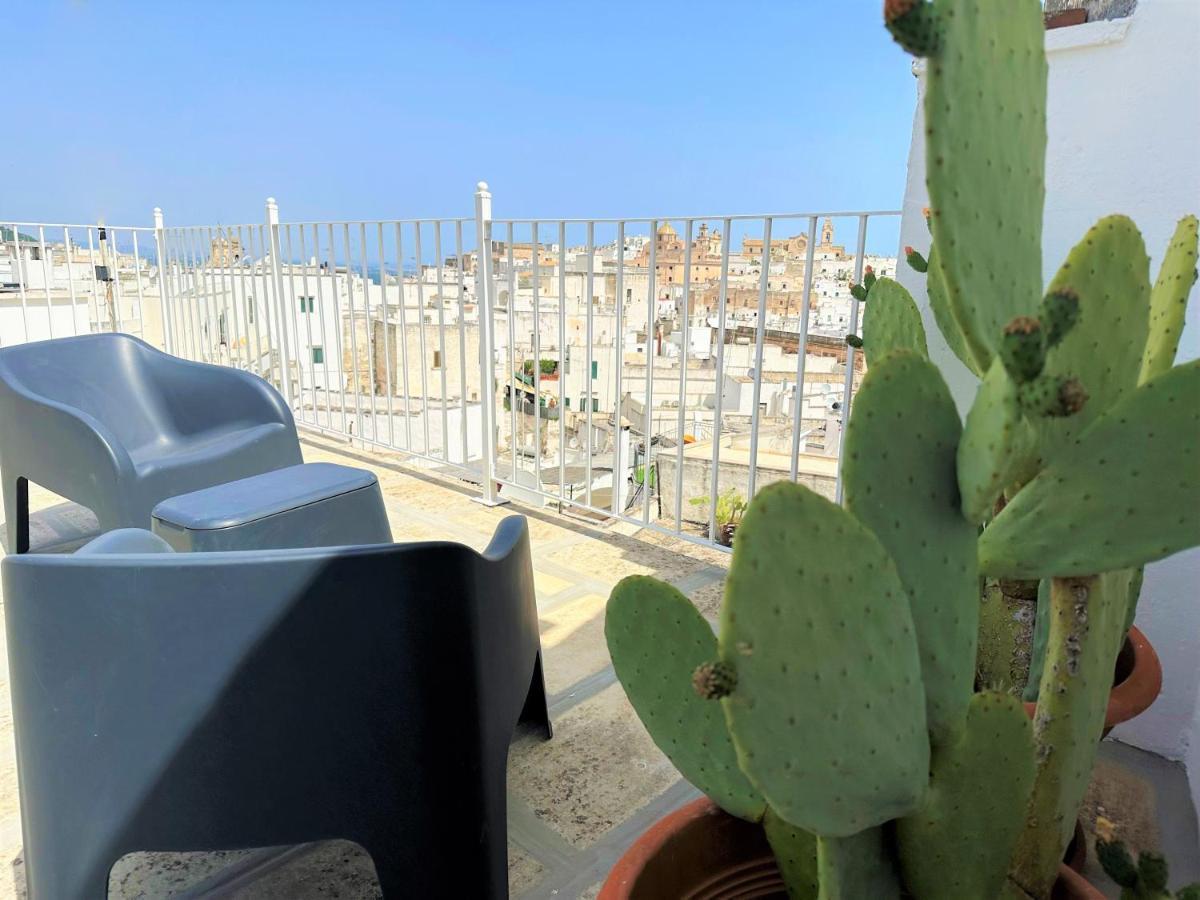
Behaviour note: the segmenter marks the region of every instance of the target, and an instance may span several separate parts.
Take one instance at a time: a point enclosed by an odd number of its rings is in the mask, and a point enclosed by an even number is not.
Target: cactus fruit
[[[1180,220],[1169,245],[1150,297],[1149,333],[1142,360],[1139,383],[1168,370],[1173,364],[1183,327],[1188,295],[1197,277],[1197,246],[1200,223],[1196,216],[1187,216]]]
[[[878,279],[877,278],[872,267],[870,266],[866,266],[862,283],[868,294]]]
[[[911,246],[904,246],[904,255],[909,266],[919,273],[924,274],[928,272],[928,262],[923,255]]]
[[[631,576],[617,584],[606,608],[605,635],[618,679],[650,735],[686,779],[715,800],[725,811],[753,822],[761,819],[766,805],[739,767],[719,704],[697,697],[690,680],[696,667],[717,657],[717,642],[710,626],[689,600],[673,587],[643,576]]]
[[[1038,317],[1045,328],[1046,338],[1046,347],[1051,348],[1057,346],[1075,325],[1079,317],[1079,296],[1073,289],[1064,286],[1047,294],[1043,301]]]
[[[1018,387],[1008,378],[1001,360],[995,360],[981,384],[974,403],[969,411],[957,452],[957,475],[963,514],[970,523],[981,523],[990,516],[995,502],[1005,489],[1031,476],[1036,464],[1036,434],[1025,415],[1018,397]]]
[[[929,733],[936,746],[961,728],[973,689],[978,621],[978,575],[976,565],[976,528],[960,514],[954,461],[962,428],[954,402],[937,368],[923,356],[899,349],[869,368],[855,402],[854,412],[847,426],[843,475],[846,509],[870,529],[894,561],[908,597],[920,652]],[[875,311],[886,305],[875,299],[870,308]]]
[[[860,349],[864,346],[864,342],[863,338],[855,334],[847,334],[845,337],[845,342],[847,345],[856,349]]]
[[[1017,397],[1022,410],[1034,421],[1049,419],[1058,419],[1073,416],[1083,409],[1090,396],[1077,378],[1044,374],[1018,387]]]
[[[982,372],[987,370],[1004,326],[1016,316],[1032,314],[1042,293],[1041,235],[1043,219],[1046,87],[1045,33],[1039,0],[1014,0],[1003,3],[950,4],[940,18],[941,45],[928,64],[925,94],[927,181],[933,211],[932,228],[949,303]]]
[[[1011,378],[1020,385],[1034,380],[1041,372],[1045,362],[1046,337],[1039,319],[1031,316],[1017,316],[1005,326],[1000,347],[1000,355]]]
[[[852,283],[849,289],[851,294],[854,299],[863,302],[867,300],[868,292],[866,286],[860,283]]]
[[[932,759],[929,788],[919,811],[897,822],[897,848],[908,892],[922,900],[954,900],[997,897],[1004,883],[1013,847],[1021,831],[1034,773],[1031,723],[1020,701],[1008,693],[980,693],[971,698],[966,724],[958,739],[935,749]]]
[[[877,281],[869,293],[870,301],[864,314],[862,343],[869,368],[894,351],[902,349],[913,351],[924,357],[928,356],[925,333],[919,310],[909,292],[896,281],[885,278]]]
[[[1015,578],[1075,576],[1144,564],[1200,543],[1200,474],[1195,436],[1200,425],[1200,360],[1178,366],[1127,393],[1015,496],[984,531],[979,540],[979,561],[984,574]]]
[[[721,701],[741,766],[769,803],[785,820],[823,836],[845,837],[912,811],[920,800],[928,773],[929,750],[919,654],[907,598],[894,564],[875,536],[844,510],[799,485],[781,481],[758,492],[739,529],[721,614],[720,657],[738,670],[738,690]]]
[[[940,37],[940,30],[935,6],[925,0],[884,0],[884,19],[886,25],[896,42],[908,52],[919,57],[931,56],[937,51]]]
[[[719,661],[703,663],[694,670],[692,681],[693,688],[696,694],[702,698],[712,700],[727,696],[735,689],[737,681],[736,672],[732,667]]]

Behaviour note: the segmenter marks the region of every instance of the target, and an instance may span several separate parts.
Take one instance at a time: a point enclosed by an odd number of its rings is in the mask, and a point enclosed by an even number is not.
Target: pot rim
[[[660,818],[638,836],[617,861],[606,878],[596,900],[628,900],[641,874],[648,864],[671,838],[698,820],[728,815],[706,796],[701,796]],[[1059,865],[1058,884],[1068,892],[1066,896],[1074,900],[1104,900],[1104,896],[1080,874],[1072,870],[1065,863]]]

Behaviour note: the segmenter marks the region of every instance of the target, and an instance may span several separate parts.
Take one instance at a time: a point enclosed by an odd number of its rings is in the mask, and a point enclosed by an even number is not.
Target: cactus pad
[[[788,890],[790,900],[818,900],[820,889],[817,860],[817,839],[814,835],[783,820],[768,806],[763,821],[764,830]]]
[[[999,359],[995,360],[981,384],[967,418],[957,453],[957,472],[963,514],[971,523],[981,523],[990,517],[994,504],[1004,490],[1031,473],[1036,463],[1036,434],[1024,414],[1018,399],[1018,390]]]
[[[908,596],[920,652],[929,732],[936,745],[961,725],[973,688],[978,631],[979,585],[976,564],[977,527],[961,516],[956,471],[956,457],[961,427],[955,404],[937,368],[926,357],[898,350],[867,370],[846,433],[846,454],[843,466],[846,508],[860,521],[870,528],[894,561]]]
[[[683,776],[730,814],[752,821],[761,819],[766,804],[738,767],[734,747],[729,737],[719,701],[699,698],[690,683],[695,668],[717,657],[717,642],[709,624],[684,595],[669,585],[644,576],[630,576],[617,583],[606,609],[605,633],[614,668],[624,690],[652,738]]]
[[[1200,464],[1196,436],[1200,428],[1200,360],[1178,366],[1127,393],[1013,498],[979,538],[979,562],[985,574],[1016,578],[1081,575],[1144,564],[1200,543]]]
[[[897,845],[907,890],[923,900],[954,900],[997,897],[1005,880],[1012,851],[1021,830],[1035,771],[1031,724],[1022,703],[1011,694],[991,692],[972,696],[965,728],[958,740],[934,750],[928,793],[919,811],[897,823]]]
[[[737,751],[739,764],[782,818],[819,835],[843,837],[915,810],[927,779],[929,752],[919,655],[908,600],[893,563],[874,535],[849,513],[802,486],[781,481],[758,492],[739,527],[721,615],[720,657],[738,670],[738,689],[721,702]]]
[[[1180,219],[1160,267],[1159,274],[1150,297],[1150,312],[1149,333],[1142,361],[1140,381],[1145,381],[1168,370],[1173,364],[1183,327],[1188,295],[1197,277],[1197,235],[1200,224],[1194,215]]]
[[[1083,429],[1137,385],[1148,328],[1149,312],[1149,263],[1142,238],[1133,222],[1124,216],[1110,216],[1100,220],[1070,252],[1049,286],[1048,293],[1070,290],[1079,296],[1078,320],[1046,358],[1045,376],[1056,379],[1077,378],[1088,398],[1085,406],[1077,413],[1058,419],[1039,418],[1037,423],[1041,436],[1042,458],[1048,465]]]
[[[899,878],[890,844],[882,828],[871,828],[859,833],[841,838],[818,838],[817,854],[822,900],[899,900],[902,896]]]
[[[927,182],[932,212],[932,229],[950,306],[982,371],[989,366],[1005,325],[1015,316],[1033,313],[1042,295],[1041,239],[1044,195],[1045,118],[1047,67],[1043,48],[1045,33],[1039,0],[1013,0],[1001,3],[982,0],[940,5],[941,39],[938,50],[929,60],[925,100]]]
[[[950,304],[940,266],[936,246],[931,246],[928,261],[928,272],[926,284],[929,303],[937,326],[948,346],[958,359],[974,374],[981,377],[986,370],[976,359],[988,357],[988,351],[981,347],[976,351],[970,346]]]
[[[874,366],[888,354],[896,350],[906,349],[927,357],[926,337],[920,314],[915,302],[907,290],[893,279],[878,279],[871,289],[864,314],[863,327],[863,344],[868,366]]]

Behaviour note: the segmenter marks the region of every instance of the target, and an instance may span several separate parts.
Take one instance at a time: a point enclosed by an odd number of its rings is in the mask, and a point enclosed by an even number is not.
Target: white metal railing
[[[473,218],[281,222],[275,200],[267,200],[263,223],[167,227],[157,209],[153,228],[0,223],[0,344],[102,330],[127,330],[179,356],[251,370],[280,388],[301,427],[408,455],[419,463],[476,482],[485,504],[515,499],[628,522],[709,544],[720,534],[715,497],[732,492],[746,499],[770,480],[802,480],[838,500],[842,420],[852,400],[861,362],[843,337],[858,330],[858,305],[848,293],[869,263],[889,275],[895,259],[867,254],[870,224],[882,221],[892,247],[899,214],[893,211],[622,218],[495,219],[487,185],[479,184]],[[854,231],[852,252],[837,243],[833,223]]]

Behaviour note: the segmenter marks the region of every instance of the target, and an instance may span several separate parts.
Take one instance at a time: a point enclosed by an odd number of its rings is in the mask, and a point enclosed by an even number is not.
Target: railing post
[[[475,194],[475,213],[477,258],[475,286],[480,326],[480,350],[481,460],[481,496],[475,500],[489,507],[509,502],[497,495],[495,453],[496,447],[494,351],[493,328],[493,288],[491,242],[492,197],[486,182],[477,183]]]
[[[290,407],[292,403],[289,352],[286,326],[284,317],[286,303],[283,293],[283,283],[279,233],[279,214],[276,200],[272,197],[266,200],[266,220],[268,236],[272,283],[275,298],[276,318],[278,323],[280,366],[281,373],[280,382],[281,393]]]
[[[167,272],[167,254],[163,210],[156,206],[153,211],[154,228],[156,248],[156,260],[158,273],[161,323],[164,351],[174,354],[174,340],[172,323],[170,319],[169,278]]]

